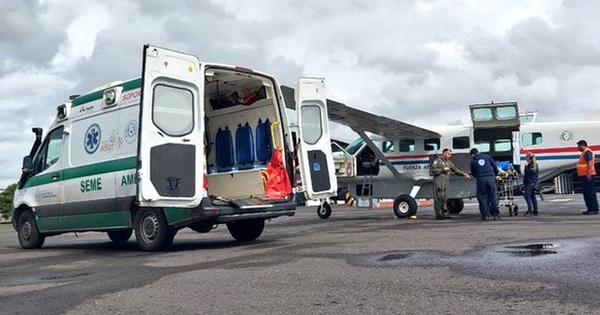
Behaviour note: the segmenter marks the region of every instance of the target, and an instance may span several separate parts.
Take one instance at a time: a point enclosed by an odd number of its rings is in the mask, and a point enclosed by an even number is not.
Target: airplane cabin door
[[[298,151],[299,165],[302,182],[306,190],[307,199],[319,199],[334,196],[337,191],[337,183],[335,175],[335,168],[332,155],[328,117],[325,94],[324,78],[300,78],[297,83],[295,91],[295,99],[298,128],[300,143]]]
[[[145,44],[143,58],[142,85],[142,99],[140,107],[140,125],[138,147],[138,185],[137,190],[138,200],[141,206],[170,207],[196,207],[202,199],[203,175],[202,155],[203,151],[203,85],[199,60],[195,56],[156,47]]]

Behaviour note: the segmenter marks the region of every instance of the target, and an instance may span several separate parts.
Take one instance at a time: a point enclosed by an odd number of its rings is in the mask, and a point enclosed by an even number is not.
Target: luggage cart
[[[518,188],[518,172],[514,169],[512,165],[506,162],[499,162],[498,167],[503,171],[498,177],[498,181],[497,181],[499,201],[499,209],[502,207],[507,207],[508,209],[509,216],[518,216],[518,206],[514,202],[514,190]]]

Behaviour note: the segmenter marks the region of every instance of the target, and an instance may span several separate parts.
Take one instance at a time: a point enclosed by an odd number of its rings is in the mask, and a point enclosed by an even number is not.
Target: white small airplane
[[[339,187],[346,190],[349,194],[362,200],[385,199],[394,199],[393,210],[397,217],[406,218],[416,214],[418,206],[416,199],[433,199],[432,177],[429,172],[429,167],[445,147],[453,151],[452,161],[459,169],[469,172],[472,158],[469,152],[473,147],[491,156],[498,162],[508,162],[519,172],[521,162],[525,162],[527,152],[537,155],[540,183],[575,168],[580,155],[576,143],[583,138],[594,152],[600,150],[600,121],[535,123],[536,112],[519,113],[517,102],[479,104],[469,105],[472,124],[443,126],[427,129],[368,112],[328,99],[327,103],[330,121],[348,126],[360,136],[341,151],[333,153]],[[452,176],[448,205],[450,213],[459,214],[464,207],[463,199],[476,197],[476,181],[464,179],[458,176]],[[326,202],[317,207],[318,217],[327,218],[331,215],[331,208]],[[281,87],[288,107],[294,106],[292,88]]]

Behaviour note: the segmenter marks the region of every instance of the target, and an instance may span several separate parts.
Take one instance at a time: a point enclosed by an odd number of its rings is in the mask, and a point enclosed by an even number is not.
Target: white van
[[[295,92],[298,143],[296,152],[280,86],[273,77],[247,68],[201,63],[195,56],[161,48],[144,45],[142,78],[107,84],[80,96],[75,96],[57,108],[56,118],[42,142],[42,129],[34,128],[36,140],[28,156],[23,159],[23,173],[15,193],[12,220],[22,248],[40,248],[46,237],[67,232],[95,231],[106,232],[112,241],[121,242],[129,239],[134,230],[140,249],[151,251],[161,250],[170,245],[178,230],[187,227],[201,233],[208,232],[223,222],[231,234],[238,242],[257,239],[263,231],[265,220],[281,216],[293,216],[295,212],[295,193],[304,192],[309,199],[324,199],[336,193],[337,186],[331,153],[324,84],[321,78],[299,78]],[[303,187],[296,187],[295,157],[296,153]]]

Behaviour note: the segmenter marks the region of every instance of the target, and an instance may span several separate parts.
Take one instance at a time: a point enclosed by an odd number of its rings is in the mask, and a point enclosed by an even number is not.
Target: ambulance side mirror
[[[32,173],[33,171],[33,165],[31,156],[26,156],[23,158],[22,171],[24,173]]]

